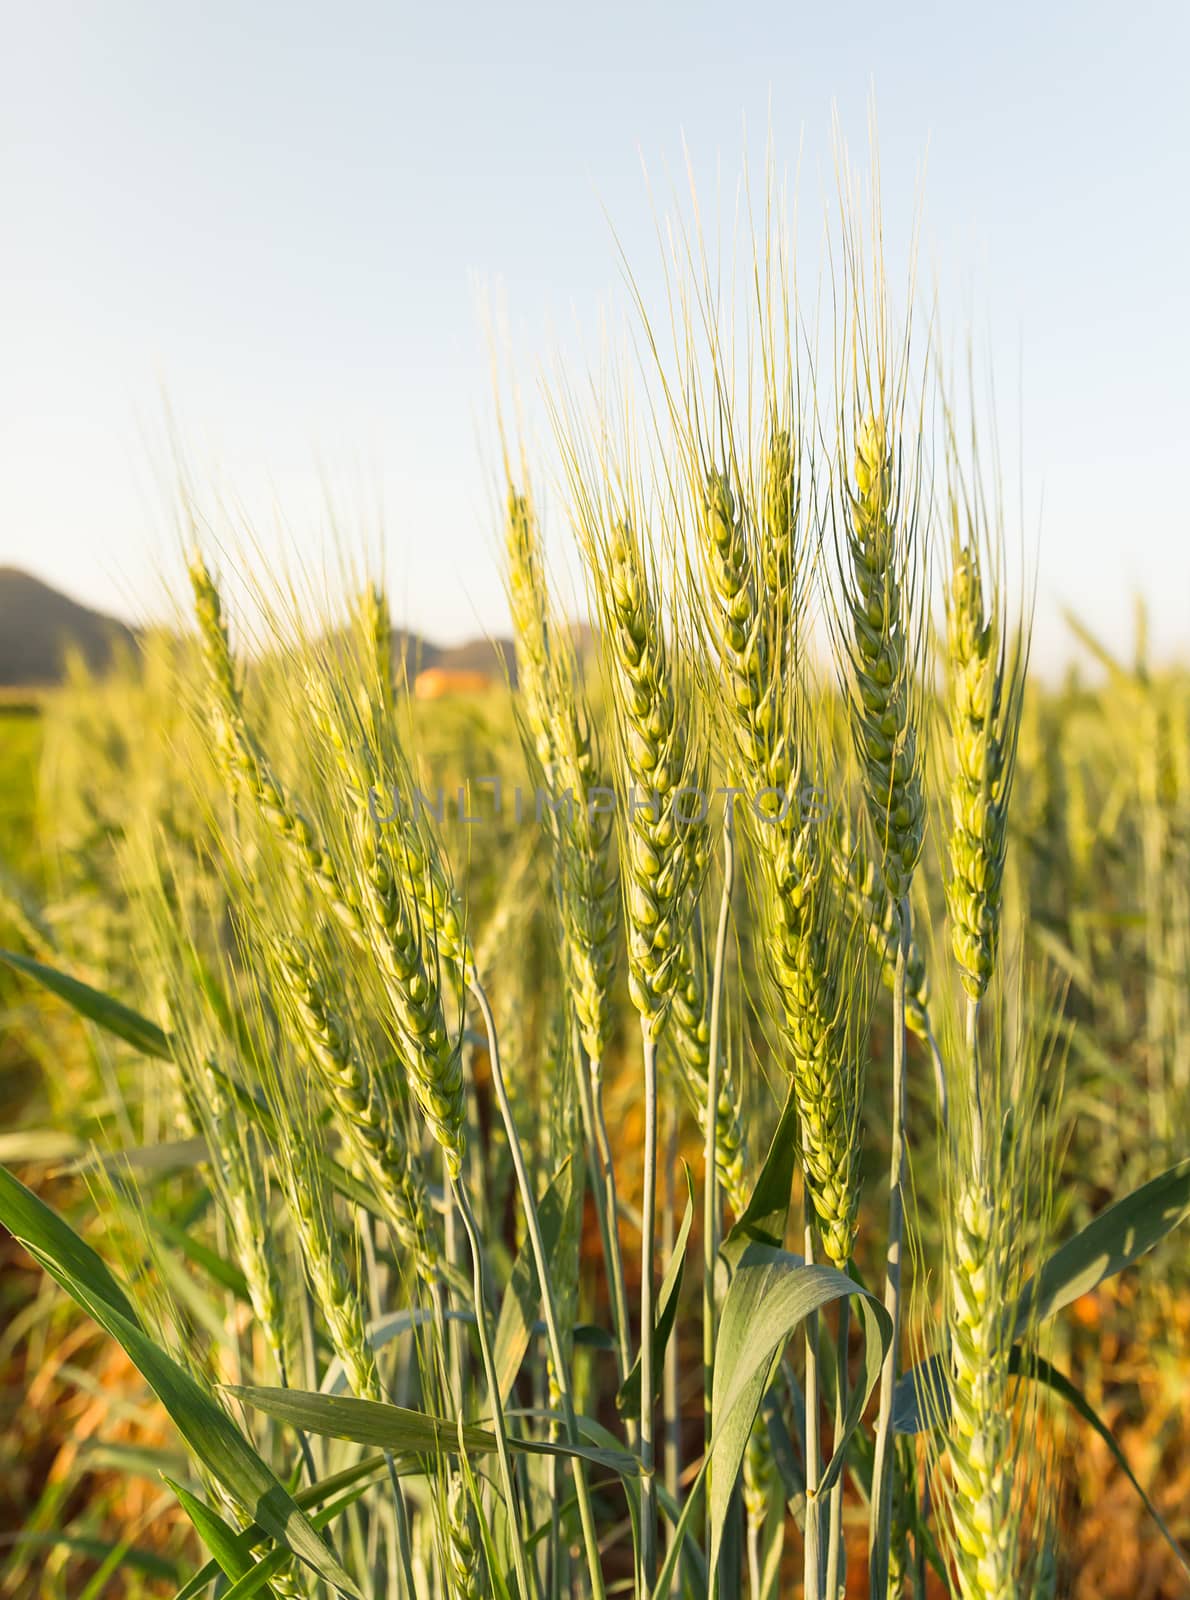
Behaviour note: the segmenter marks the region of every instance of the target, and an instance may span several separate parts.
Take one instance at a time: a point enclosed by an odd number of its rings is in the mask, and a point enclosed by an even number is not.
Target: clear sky
[[[761,149],[771,121],[779,163],[802,167],[802,212],[817,210],[830,176],[832,106],[855,153],[863,153],[869,93],[877,98],[886,214],[906,220],[925,165],[924,256],[960,317],[969,315],[992,348],[1000,391],[1023,396],[1026,500],[1040,515],[1040,652],[1052,661],[1066,648],[1057,608],[1067,602],[1120,648],[1131,640],[1133,590],[1148,597],[1155,640],[1166,653],[1186,647],[1190,611],[1190,9],[1184,4],[720,4],[671,0],[433,5],[3,0],[0,54],[0,564],[20,564],[92,604],[144,616],[174,537],[160,490],[166,392],[193,463],[240,496],[261,525],[278,505],[298,546],[316,548],[327,478],[349,513],[385,520],[389,578],[404,618],[443,640],[504,626],[485,461],[489,378],[479,288],[502,299],[526,374],[576,321],[588,330],[624,298],[611,225],[648,289],[658,250],[642,159],[663,197],[687,142],[704,193]]]

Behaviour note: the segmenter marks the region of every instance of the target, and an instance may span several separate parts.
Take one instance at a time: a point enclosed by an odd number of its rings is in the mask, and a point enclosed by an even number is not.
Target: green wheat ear
[[[458,1473],[452,1473],[447,1490],[446,1520],[447,1524],[447,1540],[446,1561],[451,1600],[475,1600],[488,1592],[475,1511],[463,1477]]]
[[[891,899],[900,905],[908,891],[924,840],[924,805],[918,732],[914,712],[914,645],[909,636],[915,612],[911,565],[915,536],[909,511],[903,504],[896,452],[883,418],[869,411],[857,429],[853,459],[853,488],[845,494],[849,575],[846,592],[850,626],[849,650],[854,685],[852,705],[868,810],[880,850],[880,867]]]
[[[358,904],[337,871],[321,837],[274,772],[257,738],[249,726],[224,619],[219,591],[202,558],[197,553],[192,556],[189,569],[202,650],[210,687],[208,708],[219,764],[232,786],[247,797],[258,814],[304,872],[316,882],[337,920],[358,945],[364,943]]]
[[[465,1096],[459,1046],[446,1029],[440,980],[440,939],[445,939],[457,963],[467,948],[446,876],[414,827],[392,842],[362,817],[358,818],[359,858],[354,867],[359,890],[350,889],[313,827],[286,794],[247,725],[217,589],[200,557],[193,557],[190,572],[203,650],[214,692],[212,708],[218,744],[231,774],[250,794],[266,822],[312,876],[356,944],[371,949],[384,983],[391,1025],[402,1051],[414,1095],[436,1142],[443,1148],[452,1177],[461,1171],[464,1150]],[[334,684],[326,675],[310,674],[306,686],[341,771],[359,800],[375,774],[360,751],[367,747]],[[372,618],[373,637],[380,625]]]
[[[793,644],[793,630],[803,586],[802,575],[803,561],[798,536],[801,519],[801,486],[798,471],[798,455],[790,429],[776,426],[770,432],[764,455],[759,526],[759,560],[765,603],[772,611],[765,623],[766,632],[781,669],[787,667]]]
[[[965,991],[974,1002],[982,1000],[994,970],[999,936],[1001,898],[1007,839],[1007,814],[1014,772],[1024,677],[1018,652],[1008,659],[998,607],[989,616],[977,538],[960,543],[956,529],[952,546],[952,567],[947,599],[947,642],[954,769],[951,787],[952,829],[949,840],[950,875],[946,886],[954,952]]]
[[[707,1085],[710,1057],[709,999],[705,959],[700,940],[692,933],[681,948],[677,961],[670,1037],[683,1092],[705,1138],[707,1110]],[[715,1163],[722,1189],[736,1218],[743,1216],[750,1198],[746,1169],[746,1137],[739,1097],[726,1060],[720,1063],[719,1095],[716,1108]]]
[[[507,497],[505,574],[515,637],[519,697],[530,742],[541,768],[550,775],[555,757],[554,690],[550,607],[537,522],[528,495],[510,486]]]
[[[869,948],[878,966],[882,984],[890,991],[894,988],[899,941],[899,920],[896,906],[887,894],[874,864],[866,859],[860,846],[844,837],[834,855],[835,874],[841,896],[855,925],[865,930]],[[929,1006],[929,975],[916,935],[910,937],[906,960],[906,1026],[920,1039],[928,1041],[932,1034]]]
[[[673,998],[679,949],[690,920],[706,859],[705,822],[693,822],[681,808],[683,792],[705,792],[700,759],[690,741],[687,719],[691,706],[679,707],[679,684],[664,631],[658,594],[634,523],[621,517],[601,546],[605,557],[593,573],[603,621],[616,710],[615,732],[629,790],[622,814],[621,864],[631,997],[648,1035],[658,1038]]]
[[[764,774],[766,784],[782,787],[788,775],[785,770],[770,770],[776,699],[781,690],[771,677],[771,653],[758,593],[756,559],[726,473],[713,470],[706,476],[699,544],[706,592],[702,605],[720,661],[728,676],[731,730],[738,747],[736,762],[752,776]]]
[[[356,1049],[345,1023],[331,1008],[326,973],[302,940],[284,939],[276,943],[275,952],[284,1000],[293,1008],[296,1037],[304,1042],[309,1058],[317,1068],[353,1152],[375,1184],[398,1238],[425,1275],[436,1263],[428,1203],[417,1157],[406,1137],[399,1104],[395,1104],[380,1078]]]
[[[770,1497],[779,1475],[766,1420],[762,1411],[754,1421],[748,1440],[743,1467],[742,1499],[749,1523],[754,1529],[763,1526],[767,1516]]]
[[[379,699],[376,710],[380,716],[390,717],[393,711],[395,682],[392,643],[392,620],[386,593],[377,583],[368,583],[361,592],[357,609],[358,622],[362,638],[363,654],[367,670]]]
[[[559,805],[547,814],[553,852],[555,896],[562,928],[564,958],[584,1049],[592,1062],[599,1063],[610,1033],[619,921],[620,888],[613,852],[614,818],[609,808],[598,805],[596,793],[603,780],[599,740],[574,651],[555,615],[547,585],[539,528],[529,496],[510,487],[507,506],[506,581],[513,620],[518,673],[517,709],[523,744]]]
[[[1008,1392],[1008,1344],[1002,1333],[1003,1245],[992,1200],[982,1180],[973,1176],[963,1183],[957,1196],[953,1238],[954,1259],[951,1272],[951,1421],[949,1454],[956,1490],[949,1502],[954,1525],[962,1600],[1009,1600],[1015,1596],[1014,1563],[1016,1543],[1012,1512],[1012,1426]]]
[[[285,1130],[291,1142],[280,1165],[280,1177],[311,1289],[326,1322],[332,1346],[346,1373],[352,1392],[362,1399],[379,1400],[383,1397],[356,1276],[348,1268],[350,1254],[343,1228],[339,1226],[316,1164],[310,1129]]]
[[[304,686],[306,707],[358,815],[359,826],[378,795],[386,812],[382,831],[390,844],[389,859],[400,877],[403,894],[416,907],[423,925],[434,930],[436,949],[450,993],[458,992],[472,959],[464,907],[452,881],[447,863],[429,826],[420,826],[411,801],[415,786],[409,764],[391,729],[392,715],[386,707],[378,671],[369,672],[372,694],[382,697],[370,704],[366,685],[360,696],[365,714],[332,667],[306,672]],[[397,800],[392,817],[387,815],[391,796]]]
[[[379,828],[362,825],[361,870],[364,922],[390,1007],[396,1042],[401,1048],[411,1088],[431,1134],[443,1151],[450,1176],[460,1177],[465,1151],[466,1102],[460,1044],[446,1029],[433,930],[422,923],[416,901],[405,892],[402,875]]]
[[[847,920],[829,866],[828,821],[805,807],[799,788],[815,736],[806,719],[793,659],[802,600],[797,588],[796,460],[787,432],[769,439],[759,517],[735,497],[726,472],[712,470],[703,479],[697,513],[700,589],[695,601],[712,657],[723,676],[717,699],[728,742],[732,779],[754,798],[767,789],[775,798],[751,829],[758,865],[757,896],[766,931],[766,959],[778,999],[781,1034],[788,1050],[801,1127],[802,1161],[828,1260],[845,1269],[854,1243],[859,1193],[859,1064],[845,1046],[846,983],[839,962],[842,924]],[[759,519],[764,530],[754,538],[749,531]]]
[[[799,1112],[802,1163],[827,1259],[842,1271],[847,1268],[856,1235],[860,1186],[860,1133],[858,1109],[862,1082],[862,1060],[847,1040],[849,981],[833,889],[822,840],[809,825],[785,841],[771,859],[762,859],[764,921],[768,938],[770,966],[780,1005],[779,1022],[792,1059],[793,1084]]]

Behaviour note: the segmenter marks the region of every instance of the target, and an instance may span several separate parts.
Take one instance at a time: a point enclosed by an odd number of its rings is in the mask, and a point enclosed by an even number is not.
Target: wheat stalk
[[[875,1597],[885,1594],[894,1492],[892,1416],[893,1392],[899,1366],[905,1163],[905,1015],[911,924],[909,890],[924,838],[924,802],[914,700],[914,668],[923,628],[916,638],[914,491],[905,487],[882,365],[875,376],[877,392],[855,431],[851,483],[844,490],[846,561],[845,578],[846,642],[852,689],[849,706],[869,818],[877,844],[880,873],[896,910],[899,933],[893,991],[893,1097],[890,1150],[890,1198],[885,1304],[893,1324],[893,1335],[882,1371],[871,1511],[871,1586]]]
[[[762,467],[759,511],[738,502],[724,470],[707,472],[698,506],[698,552],[702,583],[696,603],[712,653],[727,685],[719,700],[721,721],[727,724],[730,770],[759,815],[754,833],[769,968],[778,997],[782,1036],[789,1054],[800,1125],[800,1151],[809,1205],[806,1235],[807,1257],[813,1259],[815,1231],[830,1262],[846,1271],[854,1239],[859,1195],[859,1115],[862,1057],[846,1049],[847,972],[834,879],[824,868],[833,855],[827,834],[831,818],[805,799],[809,740],[800,682],[800,635],[805,602],[798,456],[789,430],[770,426]],[[806,1448],[808,1495],[817,1487],[816,1318],[807,1321]],[[818,1594],[820,1514],[813,1503],[808,1509],[805,1572],[807,1594]],[[842,1513],[841,1493],[834,1494],[830,1510],[832,1545]]]
[[[653,1387],[657,1138],[657,1042],[673,1000],[678,952],[691,920],[706,862],[704,814],[681,809],[684,795],[704,796],[703,759],[686,716],[680,716],[681,681],[663,629],[655,570],[642,542],[637,497],[607,503],[606,484],[589,487],[575,474],[575,517],[602,625],[605,662],[611,686],[616,755],[622,764],[620,804],[617,811],[630,996],[640,1018],[644,1059],[645,1115],[640,1358],[641,1378],[640,1452],[643,1466],[640,1583],[651,1584],[655,1573],[657,1518],[654,1480]]]
[[[546,583],[539,528],[528,495],[509,488],[506,576],[514,625],[518,672],[518,700],[525,743],[556,801],[542,812],[554,845],[555,888],[571,990],[584,1045],[594,1072],[598,1072],[609,1030],[618,932],[619,885],[612,852],[614,821],[611,807],[599,803],[601,760],[595,727],[573,656],[554,614]]]
[[[978,1014],[997,966],[1009,803],[1019,740],[1025,650],[1009,652],[1004,631],[1000,574],[989,604],[983,554],[991,543],[982,491],[966,494],[952,459],[950,573],[947,594],[947,646],[952,760],[949,872],[945,886],[955,960],[966,996],[965,1089],[971,1110],[960,1146],[952,1156],[958,1171],[950,1236],[951,1416],[948,1453],[957,1491],[949,1499],[963,1600],[1002,1600],[1017,1593],[1009,1374],[1010,1337],[1006,1335],[1002,1307],[1014,1301],[1014,1273],[1021,1254],[1012,1210],[1024,1197],[1014,1112],[1027,1112],[1027,1086],[1017,1082],[1009,1102],[999,1048],[986,1058],[979,1046]]]
[[[551,808],[555,893],[562,925],[564,956],[579,1029],[592,1069],[595,1115],[602,1121],[598,1068],[607,1033],[608,1000],[614,961],[617,883],[610,861],[610,826],[592,810],[591,799],[598,759],[570,657],[556,636],[545,580],[537,526],[527,496],[509,490],[506,578],[512,603],[525,734],[540,769],[560,796],[560,806]],[[557,1393],[569,1443],[577,1443],[577,1425],[553,1288],[548,1281],[544,1248],[534,1197],[528,1183],[513,1119],[501,1078],[494,1024],[481,987],[472,985],[488,1026],[489,1052],[541,1286],[549,1343],[551,1388]],[[574,1461],[574,1474],[593,1593],[601,1595],[603,1586],[593,1508],[582,1462]],[[618,1250],[611,1242],[615,1216],[615,1187],[609,1162],[603,1179],[608,1210],[600,1223],[609,1265],[622,1276]],[[621,1322],[622,1362],[627,1320]]]
[[[267,1153],[257,1128],[244,1125],[217,1064],[232,1048],[216,1029],[208,1007],[195,995],[190,979],[202,930],[197,924],[199,914],[208,928],[222,907],[205,897],[192,909],[182,910],[178,888],[181,865],[147,826],[138,827],[129,846],[129,863],[138,884],[138,907],[147,930],[147,951],[157,976],[175,1044],[173,1059],[186,1122],[207,1142],[214,1189],[227,1220],[229,1234],[245,1278],[253,1311],[283,1384],[289,1369],[285,1304],[278,1253],[269,1220],[270,1207]]]

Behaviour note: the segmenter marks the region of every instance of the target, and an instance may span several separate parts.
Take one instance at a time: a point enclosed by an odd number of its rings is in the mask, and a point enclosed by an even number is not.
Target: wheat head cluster
[[[500,429],[497,524],[516,655],[502,711],[416,704],[384,586],[343,557],[338,585],[270,580],[183,497],[190,586],[187,614],[114,680],[76,684],[55,712],[60,894],[87,916],[50,918],[6,880],[7,960],[86,1017],[108,1073],[87,1173],[94,1226],[75,1229],[7,1171],[0,1175],[3,1222],[144,1374],[187,1448],[187,1477],[169,1485],[207,1552],[177,1595],[449,1598],[950,1596],[986,1600],[1057,1594],[1063,1559],[1054,1411],[1090,1408],[1048,1357],[1061,1310],[1163,1239],[1190,1207],[1185,995],[1172,983],[1153,996],[1144,1082],[1158,1162],[1089,1219],[1062,1206],[1063,1092],[1074,1049],[1067,971],[1026,935],[1042,912],[1029,850],[1052,833],[1059,792],[1085,879],[1097,870],[1085,762],[1026,697],[1031,601],[992,443],[881,256],[881,220],[848,191],[831,235],[829,312],[800,304],[785,215],[770,203],[729,292],[691,230],[671,235],[660,307],[636,298],[630,353],[582,383],[548,381],[539,451]],[[1167,872],[1190,772],[1187,705],[1139,676],[1120,689],[1123,720],[1152,734],[1138,782],[1158,975],[1190,948],[1184,878]],[[529,815],[473,814],[471,785],[497,776],[546,797]],[[578,566],[591,629],[578,631],[563,575]],[[1089,971],[1105,956],[1092,927],[1070,957]]]

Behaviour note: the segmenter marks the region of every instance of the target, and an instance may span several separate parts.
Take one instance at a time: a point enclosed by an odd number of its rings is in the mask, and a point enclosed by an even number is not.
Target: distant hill
[[[135,646],[136,632],[122,622],[76,602],[30,574],[11,567],[0,567],[0,687],[27,687],[51,685],[62,681],[67,654],[74,648],[95,671],[106,667],[118,645]]]
[[[507,676],[515,685],[516,671],[514,646],[510,640],[479,638],[451,647],[439,649],[436,665],[441,669],[459,672],[476,672],[497,677],[503,681]]]
[[[453,646],[443,646],[412,632],[394,629],[392,646],[394,666],[399,673],[403,663],[407,680],[411,684],[419,673],[435,669],[446,672],[479,673],[491,679],[503,682],[508,677],[515,684],[516,678],[514,649],[511,641],[506,639],[475,638]]]
[[[117,645],[136,645],[136,631],[118,620],[80,604],[24,571],[6,566],[0,569],[0,688],[44,687],[62,681],[66,656],[74,648],[94,670],[107,666]],[[510,640],[478,638],[447,647],[405,630],[393,631],[393,658],[398,671],[403,662],[410,685],[420,672],[436,667],[446,672],[479,673],[496,682],[515,681],[514,649]]]
[[[480,674],[499,682],[516,686],[517,676],[514,642],[510,639],[482,637],[472,639],[453,646],[442,646],[414,634],[396,630],[393,637],[393,659],[397,666],[404,660],[409,682],[413,682],[418,673],[435,669],[445,673]],[[598,650],[598,638],[586,623],[571,624],[571,643],[581,663],[588,664]]]

